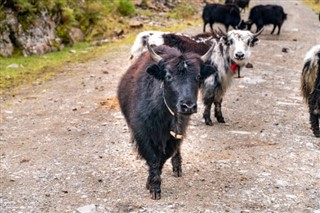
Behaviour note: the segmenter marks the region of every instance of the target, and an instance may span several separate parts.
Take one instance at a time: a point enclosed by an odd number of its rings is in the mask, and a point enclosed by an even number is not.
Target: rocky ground
[[[1,101],[0,155],[1,159],[0,176],[0,212],[84,212],[293,212],[320,213],[320,140],[312,135],[308,121],[308,110],[299,92],[301,71],[305,54],[312,46],[320,43],[320,24],[315,13],[299,1],[269,1],[283,6],[288,15],[280,36],[270,35],[271,26],[267,27],[263,33],[259,45],[253,48],[251,62],[254,68],[245,68],[240,79],[236,78],[223,103],[223,111],[227,124],[214,123],[212,127],[206,126],[202,118],[203,106],[199,100],[200,112],[192,116],[192,121],[182,146],[183,168],[183,178],[173,178],[170,162],[165,164],[162,176],[162,199],[158,201],[151,200],[148,192],[145,188],[147,169],[144,161],[140,160],[129,141],[129,132],[116,101],[116,91],[119,80],[129,65],[129,54],[130,46],[119,46],[95,59],[85,63],[68,65],[62,74],[42,85],[32,87],[11,99]],[[185,31],[193,34],[202,32],[202,25]],[[251,1],[251,6],[267,1]]]

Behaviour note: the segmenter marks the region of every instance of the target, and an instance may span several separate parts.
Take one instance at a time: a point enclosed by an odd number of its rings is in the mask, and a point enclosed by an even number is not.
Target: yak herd
[[[130,130],[132,138],[140,156],[146,161],[149,171],[146,186],[151,194],[151,198],[156,200],[161,198],[161,174],[164,163],[171,158],[174,175],[179,178],[182,174],[180,146],[185,135],[189,120],[191,115],[197,112],[197,102],[199,90],[202,95],[202,100],[205,108],[203,114],[204,123],[210,126],[214,125],[211,119],[211,108],[214,104],[214,116],[220,124],[225,122],[221,108],[223,98],[232,81],[233,76],[237,73],[239,78],[241,68],[246,65],[251,54],[250,48],[254,47],[259,40],[258,36],[262,33],[265,25],[273,24],[272,34],[277,26],[279,36],[281,27],[288,16],[280,5],[258,5],[251,8],[248,21],[241,20],[240,9],[245,10],[249,4],[249,0],[226,0],[226,4],[206,4],[203,9],[203,33],[195,35],[190,35],[173,32],[145,31],[138,34],[131,49],[131,65],[121,79],[118,88],[118,96],[120,107]],[[320,137],[319,123],[320,109],[320,45],[312,48],[306,55],[301,76],[301,92],[309,107],[311,129],[316,137]],[[226,31],[213,29],[213,23],[219,23],[225,25]],[[210,24],[211,32],[205,32],[206,24]],[[256,25],[256,32],[250,32],[252,24]],[[229,26],[235,28],[229,31]]]

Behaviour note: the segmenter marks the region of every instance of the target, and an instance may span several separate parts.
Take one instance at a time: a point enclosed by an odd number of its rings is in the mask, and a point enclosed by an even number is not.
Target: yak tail
[[[286,20],[287,19],[287,15],[289,14],[283,13],[283,20]]]
[[[302,95],[307,103],[310,96],[316,89],[320,89],[320,88],[315,88],[320,86],[320,50],[317,54],[310,58],[306,58],[303,69],[302,68],[301,81],[301,91]]]

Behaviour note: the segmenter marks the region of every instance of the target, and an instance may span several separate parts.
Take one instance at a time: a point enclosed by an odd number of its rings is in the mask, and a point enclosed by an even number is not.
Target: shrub
[[[74,15],[74,10],[68,7],[64,7],[63,9],[62,7],[62,21],[63,25],[67,26],[65,27],[70,27],[75,25],[77,22]]]
[[[120,14],[124,16],[132,16],[136,14],[135,6],[134,5],[131,1],[127,0],[119,0],[117,9]]]
[[[187,3],[189,4],[183,3],[181,3],[177,5],[169,15],[169,17],[177,19],[187,18],[197,14],[197,7],[192,3]]]

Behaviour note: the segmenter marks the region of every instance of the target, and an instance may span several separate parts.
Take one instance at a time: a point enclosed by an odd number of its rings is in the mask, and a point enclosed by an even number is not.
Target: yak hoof
[[[151,196],[151,199],[156,200],[162,199],[161,198],[161,189],[153,189],[149,183],[148,184],[147,182],[146,187],[150,192]]]
[[[175,168],[174,167],[173,172],[174,177],[181,177],[182,175],[182,169],[180,168]]]
[[[319,138],[320,136],[320,131],[313,131],[315,137]]]
[[[211,119],[209,118],[205,118],[205,124],[209,126],[213,126],[213,123]]]
[[[223,117],[218,117],[217,120],[219,123],[225,123],[225,121]]]
[[[155,200],[159,200],[161,197],[161,191],[160,186],[152,186],[151,182],[150,184],[150,179],[148,178],[146,185],[147,191],[148,189],[151,195],[151,199]]]
[[[161,190],[160,189],[156,191],[152,191],[150,190],[151,195],[151,199],[156,200],[160,200],[161,198]]]

